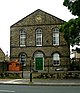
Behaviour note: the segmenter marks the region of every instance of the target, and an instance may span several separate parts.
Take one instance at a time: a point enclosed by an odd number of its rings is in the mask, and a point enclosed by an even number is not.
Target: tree
[[[80,34],[79,36],[80,30],[80,18],[75,18],[77,19],[72,19],[67,22],[66,22],[61,26],[60,31],[64,32],[64,37],[68,44],[68,45],[72,45],[73,46],[76,42],[76,44],[79,43],[80,39]]]
[[[64,0],[63,5],[67,7],[68,7],[68,8],[71,12],[73,14],[78,16],[79,17],[75,19],[71,19],[67,22],[66,22],[61,26],[60,31],[64,32],[64,37],[68,44],[68,45],[72,45],[72,47],[75,43],[76,44],[80,42],[80,0]]]
[[[68,8],[73,15],[75,15],[80,16],[80,0],[64,0],[63,5],[67,7],[68,7]]]

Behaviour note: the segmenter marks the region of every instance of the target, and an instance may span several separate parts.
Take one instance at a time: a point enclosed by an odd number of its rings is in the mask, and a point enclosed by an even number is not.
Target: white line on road
[[[0,90],[1,93],[3,92],[10,93],[14,93],[16,91],[6,90]]]

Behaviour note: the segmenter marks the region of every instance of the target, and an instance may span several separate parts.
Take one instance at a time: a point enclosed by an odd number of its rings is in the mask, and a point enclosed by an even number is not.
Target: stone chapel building
[[[14,60],[18,59],[19,61],[23,66],[25,70],[29,70],[30,66],[30,62],[31,64],[31,66],[34,71],[48,71],[46,70],[52,71],[56,70],[58,68],[63,68],[61,69],[69,68],[69,59],[70,57],[69,48],[66,41],[65,41],[64,37],[64,33],[60,32],[59,30],[60,26],[66,21],[64,21],[54,16],[39,9],[37,10],[20,20],[14,24],[10,27],[10,60]]]

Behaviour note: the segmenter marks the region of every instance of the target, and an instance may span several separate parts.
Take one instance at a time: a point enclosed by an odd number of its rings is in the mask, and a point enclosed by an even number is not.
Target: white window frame
[[[25,64],[26,60],[26,54],[24,53],[20,53],[19,59],[21,64]],[[22,61],[23,61],[23,62],[22,63]]]
[[[36,46],[42,46],[42,29],[38,28],[36,31]]]
[[[53,45],[59,45],[59,29],[58,28],[54,28],[53,31]]]
[[[24,30],[21,30],[20,33],[20,46],[22,47],[26,46],[26,34]]]
[[[60,64],[60,55],[58,53],[54,53],[53,56],[53,66],[59,66]]]
[[[34,56],[35,58],[38,57],[44,57],[43,53],[41,52],[36,52]]]

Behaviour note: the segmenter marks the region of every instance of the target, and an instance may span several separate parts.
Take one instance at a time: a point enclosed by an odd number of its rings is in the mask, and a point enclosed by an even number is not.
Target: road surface
[[[19,85],[0,85],[0,93],[80,93],[80,86],[33,86]]]

